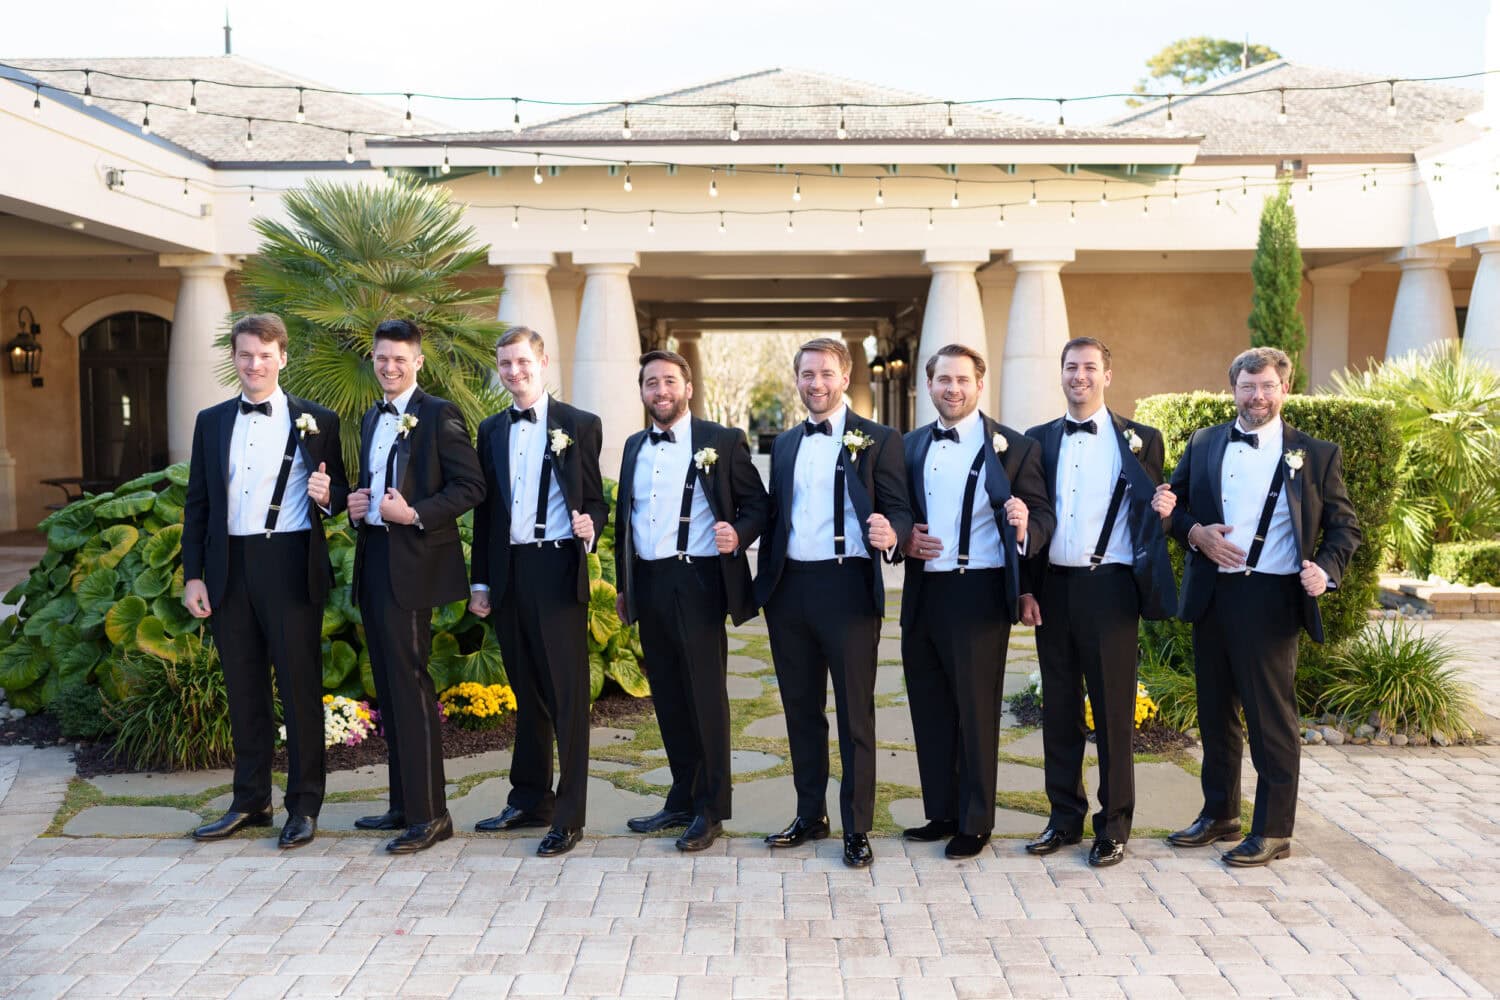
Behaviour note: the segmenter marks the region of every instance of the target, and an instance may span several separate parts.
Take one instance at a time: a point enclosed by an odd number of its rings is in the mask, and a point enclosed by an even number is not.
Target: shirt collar
[[[1094,422],[1097,432],[1102,430],[1111,423],[1110,422],[1107,406],[1101,403],[1094,412],[1075,422],[1081,423]],[[1072,419],[1071,414],[1067,414],[1068,419]]]
[[[831,427],[831,437],[836,441],[841,441],[847,424],[847,404],[841,404],[834,412],[825,417]],[[810,414],[808,420],[812,419]]]
[[[404,415],[409,404],[411,398],[417,387],[415,383],[394,399],[390,401],[399,413]]]
[[[262,401],[271,403],[271,415],[276,415],[289,412],[286,402],[286,395],[283,389],[278,385],[271,395]],[[242,392],[239,400],[253,405],[255,401],[251,400]]]
[[[960,441],[968,440],[970,431],[982,420],[980,412],[977,408],[971,413],[951,426],[958,431]],[[942,419],[937,417],[937,426],[944,429],[949,429]]]
[[[1270,422],[1253,431],[1246,429],[1236,416],[1234,426],[1242,433],[1257,433],[1258,441],[1263,445],[1275,442],[1278,449],[1284,435],[1283,429],[1284,425],[1282,420],[1279,416]]]
[[[690,423],[692,415],[690,410],[684,410],[677,420],[667,427],[662,427],[652,420],[652,429],[660,433],[664,431],[672,431],[676,440],[680,441],[684,439],[682,434],[676,432],[685,425],[690,428]]]

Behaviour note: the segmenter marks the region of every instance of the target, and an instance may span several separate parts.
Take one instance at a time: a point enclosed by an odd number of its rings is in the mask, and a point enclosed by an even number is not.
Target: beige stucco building
[[[673,336],[691,358],[700,331],[795,329],[835,332],[857,345],[854,404],[902,427],[929,417],[916,373],[931,348],[959,340],[991,358],[989,410],[1022,427],[1060,410],[1056,352],[1069,335],[1096,334],[1114,348],[1116,407],[1153,392],[1221,385],[1227,357],[1245,345],[1260,203],[1284,176],[1292,181],[1306,272],[1303,291],[1314,385],[1342,367],[1461,334],[1468,349],[1500,360],[1500,167],[1484,94],[1455,88],[1381,81],[1277,60],[1099,126],[1075,127],[799,71],[772,70],[488,133],[456,133],[417,118],[408,132],[403,109],[317,90],[310,82],[231,56],[197,59],[0,60],[0,224],[0,331],[12,339],[19,314],[40,328],[41,380],[0,371],[0,530],[34,524],[62,494],[42,480],[67,476],[108,482],[186,455],[193,412],[225,396],[212,344],[235,297],[237,270],[257,246],[250,219],[279,212],[276,194],[316,176],[377,183],[404,172],[450,187],[491,252],[476,281],[506,286],[498,314],[548,335],[561,392],[605,417],[607,473],[642,418],[632,390],[639,350]],[[885,366],[875,377],[862,346],[872,336]]]

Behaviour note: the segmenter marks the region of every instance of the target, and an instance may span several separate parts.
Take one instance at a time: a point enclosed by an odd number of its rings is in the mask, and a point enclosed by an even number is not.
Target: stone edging
[[[1379,580],[1381,606],[1439,620],[1500,619],[1500,588],[1487,584],[1468,586],[1449,583],[1438,578],[1420,579],[1383,574]]]

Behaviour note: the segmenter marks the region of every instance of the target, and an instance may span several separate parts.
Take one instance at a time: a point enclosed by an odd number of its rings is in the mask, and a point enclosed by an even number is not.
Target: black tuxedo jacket
[[[1163,481],[1164,443],[1161,433],[1153,427],[1133,421],[1109,411],[1111,430],[1099,429],[1099,433],[1112,433],[1120,454],[1121,469],[1128,484],[1120,515],[1126,517],[1132,552],[1132,570],[1140,603],[1141,617],[1150,620],[1168,619],[1177,613],[1177,589],[1166,544],[1166,532],[1161,518],[1150,506],[1155,487]],[[1047,496],[1055,500],[1057,462],[1064,431],[1064,417],[1029,429],[1026,435],[1040,443]],[[1025,590],[1039,596],[1048,558],[1047,548],[1033,549],[1025,567]],[[1132,453],[1128,438],[1132,432],[1142,441],[1140,451]]]
[[[896,554],[909,537],[913,521],[906,486],[900,433],[846,409],[844,432],[858,431],[870,437],[874,443],[851,458],[848,447],[839,447],[839,460],[844,465],[847,496],[856,511],[859,532],[874,564],[872,596],[877,614],[884,614],[884,586],[879,561],[881,554],[869,543],[867,518],[874,512],[884,515],[897,535]],[[773,444],[771,481],[769,490],[770,510],[760,548],[758,571],[755,581],[756,600],[762,608],[767,605],[785,568],[787,544],[790,532],[796,458],[805,434],[801,423],[777,436]]]
[[[1004,605],[1013,624],[1019,620],[1018,603],[1021,586],[1022,556],[1018,555],[1016,533],[1002,509],[1011,494],[1020,497],[1028,509],[1027,552],[1044,551],[1055,529],[1055,519],[1042,478],[1042,472],[1037,443],[981,413],[984,436],[984,486],[991,503],[1004,548]],[[927,523],[925,459],[933,440],[935,421],[905,434],[905,461],[914,518],[919,523]],[[906,563],[901,622],[903,628],[915,626],[926,561],[902,555]],[[1005,449],[998,453],[993,444],[996,433],[1005,440]]]
[[[706,447],[713,447],[719,456],[715,464],[697,472],[697,481],[715,520],[732,524],[740,540],[736,551],[718,556],[729,614],[736,625],[755,617],[757,611],[746,551],[765,529],[770,504],[766,490],[752,461],[744,431],[694,417],[691,421],[691,450],[694,454]],[[615,517],[616,528],[615,539],[616,581],[625,599],[628,623],[638,619],[633,584],[634,544],[632,526],[633,490],[637,460],[642,446],[648,439],[648,430],[641,430],[629,438],[624,446]],[[681,489],[673,483],[674,495],[680,499]]]
[[[194,431],[181,546],[185,580],[204,579],[212,606],[217,606],[224,596],[227,574],[227,486],[229,478],[229,448],[240,401],[238,396],[198,412]],[[348,489],[340,444],[338,415],[320,405],[286,394],[292,424],[304,414],[312,414],[320,431],[315,434],[299,434],[299,454],[309,474],[324,462],[330,479],[330,516],[336,516],[345,509]],[[314,603],[325,602],[333,579],[322,522],[323,512],[309,499],[310,532],[307,592]]]
[[[471,550],[470,583],[490,586],[492,602],[499,603],[509,587],[512,497],[509,458],[509,435],[512,422],[508,411],[502,411],[481,422],[478,435],[478,449],[487,495],[475,511],[473,544]],[[602,423],[597,416],[549,397],[547,408],[547,436],[550,449],[552,431],[561,430],[574,442],[560,452],[553,451],[553,478],[560,486],[569,511],[579,511],[593,519],[596,540],[607,524],[608,508],[598,461],[602,447]],[[587,604],[589,600],[590,587],[587,556],[590,550],[581,540],[573,539],[578,558],[577,601]]]
[[[389,531],[391,588],[397,605],[406,610],[430,608],[467,598],[468,590],[457,520],[485,497],[485,483],[461,413],[455,404],[416,388],[404,411],[418,420],[406,436],[396,438],[396,488],[417,513],[423,526],[387,524],[383,529],[359,521],[352,594],[357,603],[366,539],[370,531]],[[371,480],[371,444],[379,412],[373,405],[362,418],[360,488],[368,488]],[[381,497],[371,496],[371,507],[378,508]]]
[[[1304,468],[1284,478],[1284,489],[1300,560],[1311,560],[1327,572],[1331,586],[1337,586],[1362,537],[1343,479],[1341,449],[1335,444],[1310,437],[1283,422],[1283,453],[1299,450],[1305,452]],[[1188,531],[1196,524],[1222,524],[1224,517],[1221,499],[1222,466],[1233,421],[1195,431],[1170,480],[1178,501],[1171,520],[1171,531],[1186,547]],[[1178,616],[1188,622],[1200,621],[1210,602],[1219,569],[1209,558],[1188,546]],[[1302,625],[1314,642],[1324,641],[1321,615],[1316,599],[1303,595]]]

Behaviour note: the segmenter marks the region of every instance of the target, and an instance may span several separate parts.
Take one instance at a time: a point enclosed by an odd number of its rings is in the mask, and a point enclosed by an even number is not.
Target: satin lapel
[[[491,436],[492,462],[500,488],[508,520],[512,507],[512,488],[509,462],[510,458],[509,439],[512,423],[508,413],[503,412],[497,421],[497,432]]]
[[[426,396],[420,388],[415,387],[403,413],[417,417],[418,425],[410,430],[404,437],[398,433],[396,441],[397,457],[396,479],[399,484],[398,491],[409,500],[413,495],[410,488],[411,453],[413,446],[413,436],[421,434],[437,435],[438,431],[434,428],[422,429],[422,424],[425,414],[421,413]]]
[[[1212,501],[1213,508],[1216,513],[1214,523],[1223,523],[1224,513],[1222,505],[1222,467],[1229,437],[1229,429],[1232,424],[1224,424],[1215,428],[1213,436],[1207,444],[1207,475],[1205,486]]]
[[[639,458],[640,451],[646,438],[646,432],[640,431],[628,438],[623,450],[617,498],[619,511],[617,538],[624,536],[629,537],[633,503],[633,485],[635,477],[635,467]]]
[[[579,506],[574,485],[569,474],[573,464],[569,459],[576,444],[576,436],[558,420],[558,402],[549,396],[547,430],[542,445],[551,451],[552,430],[562,430],[573,442],[560,452],[552,452],[553,479],[560,484],[565,504],[569,511],[576,510]]]
[[[237,401],[225,406],[221,416],[218,430],[219,456],[224,484],[227,491],[230,473],[230,451],[232,436],[235,420],[238,414],[238,404]]]
[[[698,469],[696,478],[715,521],[727,521],[732,520],[721,512],[721,505],[711,479],[718,467],[717,462],[706,469]],[[689,461],[696,464],[693,457],[702,449],[710,445],[708,428],[705,422],[696,418],[690,418],[691,432],[691,450]]]
[[[363,416],[361,424],[361,455],[359,479],[359,488],[368,488],[372,480],[372,474],[370,468],[370,453],[373,443],[373,433],[377,419],[378,411],[372,407]]]
[[[1042,456],[1046,486],[1049,497],[1056,501],[1057,468],[1063,434],[1063,419],[1059,418],[1047,425]]]
[[[1004,504],[1012,494],[1010,479],[1004,470],[1003,464],[992,443],[995,434],[1003,434],[999,423],[981,414],[986,436],[981,446],[985,455],[984,465],[986,477],[986,490],[1004,544],[1008,562],[1011,561],[1008,554],[1016,552],[1015,530],[1003,512]]]
[[[1285,493],[1287,497],[1288,509],[1296,543],[1299,560],[1304,557],[1302,512],[1303,508],[1303,487],[1306,475],[1306,466],[1304,460],[1304,468],[1295,473],[1288,467],[1283,469]],[[1286,453],[1299,449],[1306,450],[1306,438],[1303,434],[1284,422],[1283,441],[1283,453],[1278,460],[1284,463]]]
[[[297,450],[304,464],[306,470],[309,474],[316,471],[317,465],[313,461],[307,446],[306,435],[298,431],[297,435]],[[300,400],[287,394],[289,415],[294,429],[298,419],[306,412],[300,405]]]
[[[873,480],[873,470],[867,457],[870,448],[861,449],[858,458],[850,458],[849,449],[840,442],[838,452],[840,465],[844,467],[847,496],[862,519],[872,512],[871,491]],[[845,432],[856,430],[869,434],[863,427],[863,421],[852,411],[846,411]],[[867,472],[872,482],[867,483],[864,477]]]
[[[1155,489],[1136,454],[1130,450],[1129,442],[1126,436],[1126,426],[1122,417],[1111,412],[1110,416],[1115,429],[1115,436],[1120,458],[1120,465],[1131,491],[1138,497],[1149,498]]]
[[[926,455],[932,444],[931,430],[935,422],[920,429],[924,437],[914,444],[909,454],[908,465],[909,480],[912,484],[912,493],[911,500],[919,523],[927,523],[927,513],[925,503],[925,461]]]
[[[805,436],[800,427],[794,426],[791,430],[785,431],[777,440],[783,447],[773,449],[773,486],[778,487],[778,513],[783,531],[789,529],[791,517],[791,509],[795,492],[795,467],[796,457]],[[788,435],[792,436],[784,442]]]

